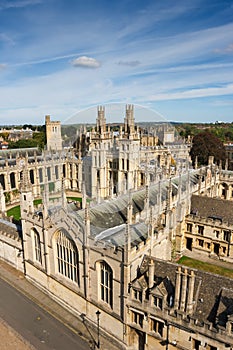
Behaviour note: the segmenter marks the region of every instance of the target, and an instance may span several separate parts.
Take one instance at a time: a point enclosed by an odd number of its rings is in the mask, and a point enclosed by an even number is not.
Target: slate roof
[[[229,224],[233,224],[233,201],[224,200],[217,198],[213,198],[202,196],[196,195],[192,195],[191,202],[191,214],[193,214],[202,217],[217,219],[219,219],[223,221],[227,221]]]
[[[189,271],[193,270],[195,275],[194,296],[194,300],[196,300],[196,307],[193,316],[197,318],[201,322],[208,321],[214,324],[217,320],[220,325],[224,326],[226,325],[227,315],[233,315],[233,280],[219,275],[209,273],[195,269],[191,269],[183,265],[182,270],[185,268]],[[175,287],[176,269],[181,265],[165,261],[156,258],[152,258],[155,264],[155,285],[159,285],[168,276],[173,287]],[[142,274],[148,269],[149,257],[145,256],[140,269]]]
[[[131,192],[131,194],[123,195],[111,200],[106,200],[102,203],[91,207],[89,211],[90,217],[91,235],[100,239],[106,239],[108,233],[112,243],[117,245],[121,245],[122,239],[122,233],[126,232],[123,228],[127,220],[127,207],[130,200],[132,201],[133,215],[134,215],[140,212],[144,209],[146,193],[146,189],[144,188],[137,191]],[[158,197],[159,189],[161,192],[161,203],[167,199],[169,184],[169,178],[160,182],[158,182],[149,186],[149,205],[157,205]],[[178,185],[181,180],[181,191],[185,191],[187,186],[187,181],[189,180],[191,185],[194,185],[198,183],[199,171],[195,170],[192,170],[189,175],[185,174],[182,174],[181,178],[177,177],[171,179],[172,196],[177,195],[178,191]],[[138,241],[135,245],[146,239],[147,230],[144,224],[136,224],[132,229],[132,241]],[[72,209],[80,220],[83,220],[85,215],[84,210],[75,211],[73,207]]]

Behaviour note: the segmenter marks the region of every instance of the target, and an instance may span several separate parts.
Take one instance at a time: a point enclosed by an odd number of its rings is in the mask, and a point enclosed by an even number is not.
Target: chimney
[[[180,310],[183,311],[185,311],[186,299],[187,285],[187,281],[188,273],[187,275],[187,270],[185,267],[184,272],[182,276],[182,280],[181,297]]]
[[[149,288],[151,289],[154,285],[154,262],[151,258],[148,266],[150,268],[148,269],[149,279]]]

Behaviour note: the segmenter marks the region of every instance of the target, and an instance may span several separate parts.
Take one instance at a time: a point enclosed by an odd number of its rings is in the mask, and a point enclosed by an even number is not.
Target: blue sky
[[[16,0],[0,0],[0,124],[43,124],[45,115],[50,114],[52,119],[65,121],[80,111],[93,106],[114,103],[132,103],[157,111],[169,121],[198,122],[233,121],[233,0],[133,0]],[[78,113],[78,122],[90,122],[95,120],[96,115],[86,117],[82,121],[82,113]],[[148,119],[142,115],[141,120]]]

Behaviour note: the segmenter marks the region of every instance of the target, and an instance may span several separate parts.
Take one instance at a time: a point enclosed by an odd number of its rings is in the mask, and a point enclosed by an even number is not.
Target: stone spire
[[[47,218],[48,216],[49,198],[49,194],[48,179],[46,175],[45,178],[44,188],[43,195],[43,212],[44,218]]]
[[[124,125],[125,133],[131,135],[135,132],[135,128],[134,111],[134,106],[130,104],[126,105],[126,116],[124,121]]]
[[[21,175],[20,190],[20,200],[21,218],[23,219],[27,212],[32,212],[33,210],[33,202],[32,185],[29,178],[28,170],[27,166],[27,162],[21,164],[24,165],[24,167]]]
[[[104,136],[105,131],[106,133],[106,123],[105,112],[105,108],[102,106],[98,106],[98,116],[96,120],[97,131],[100,135],[101,138],[105,137]]]
[[[130,257],[131,245],[131,232],[132,216],[132,212],[133,208],[132,203],[132,195],[130,191],[129,193],[129,201],[127,207],[127,220],[125,228],[125,262],[128,263],[130,262],[129,255]]]
[[[82,209],[85,209],[87,204],[86,188],[84,181],[82,184]]]
[[[0,212],[4,215],[6,211],[6,208],[5,197],[1,183],[0,184]]]
[[[63,176],[62,181],[62,186],[61,190],[62,194],[61,192],[62,200],[62,206],[66,211],[67,207],[67,200],[65,190],[65,180]]]
[[[145,212],[146,216],[146,220],[148,223],[149,217],[149,204],[150,200],[149,195],[149,182],[147,182],[145,192],[144,207]]]
[[[30,181],[28,171],[27,163],[28,162],[24,163],[24,167],[22,172],[21,179],[20,188],[21,192],[28,192],[32,190],[32,185]]]

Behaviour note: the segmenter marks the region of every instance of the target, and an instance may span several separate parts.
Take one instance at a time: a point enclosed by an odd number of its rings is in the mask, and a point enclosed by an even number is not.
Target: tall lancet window
[[[57,258],[57,264],[58,272],[67,278],[79,284],[79,266],[78,268],[79,260],[78,251],[74,243],[63,231],[59,231],[56,238]]]
[[[111,306],[112,308],[113,304],[113,273],[111,268],[106,262],[102,261],[100,264],[100,296],[101,300],[105,302]]]
[[[35,260],[41,264],[42,262],[41,245],[39,233],[34,229],[33,228],[34,244],[34,252]]]

